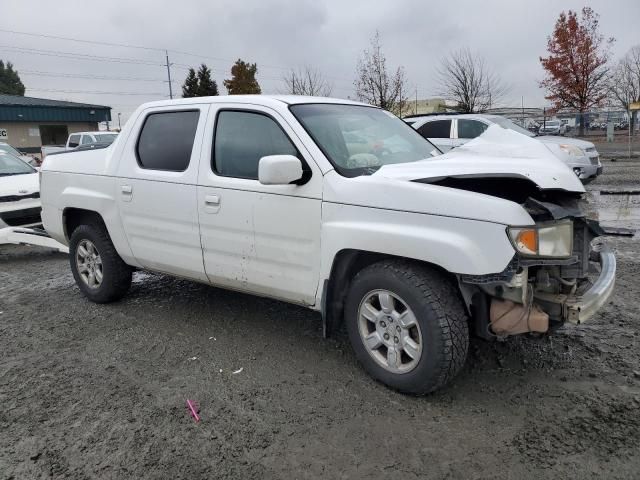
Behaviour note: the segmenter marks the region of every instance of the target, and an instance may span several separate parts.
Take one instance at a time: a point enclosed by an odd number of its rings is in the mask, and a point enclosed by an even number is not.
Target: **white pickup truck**
[[[102,150],[69,152],[53,156],[43,165],[41,189],[44,226],[51,236],[70,247],[70,266],[81,292],[96,303],[119,300],[129,289],[133,269],[146,269],[299,304],[321,312],[326,336],[344,323],[357,358],[372,376],[399,391],[421,394],[443,387],[461,368],[466,360],[470,331],[486,339],[528,332],[546,332],[566,322],[580,323],[591,317],[613,292],[616,259],[597,238],[598,224],[579,209],[584,188],[574,173],[540,143],[514,132],[490,126],[481,141],[477,140],[444,155],[401,120],[381,109],[345,100],[289,96],[226,96],[155,102],[140,106],[112,146]]]
[[[61,146],[45,146],[41,147],[41,157],[42,159],[51,154],[55,154],[73,150],[78,148],[83,149],[91,147],[93,145],[104,145],[112,143],[117,137],[118,133],[107,131],[93,131],[89,132],[77,132],[70,135],[69,136],[65,145]]]

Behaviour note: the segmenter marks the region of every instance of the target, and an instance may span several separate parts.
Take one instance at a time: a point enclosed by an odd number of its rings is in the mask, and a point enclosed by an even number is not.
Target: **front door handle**
[[[208,206],[219,206],[220,204],[220,196],[216,194],[212,194],[210,195],[206,195],[205,198],[205,204]]]
[[[131,202],[132,198],[133,189],[131,185],[122,185],[121,188],[122,198],[123,202]]]

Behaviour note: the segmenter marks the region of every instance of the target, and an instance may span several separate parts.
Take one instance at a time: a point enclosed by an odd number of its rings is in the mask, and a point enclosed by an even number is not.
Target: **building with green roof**
[[[11,95],[0,94],[0,142],[10,143],[14,148],[27,153],[39,153],[42,145],[63,145],[71,133],[83,131],[94,131],[98,130],[99,123],[111,121],[111,107],[106,106]]]

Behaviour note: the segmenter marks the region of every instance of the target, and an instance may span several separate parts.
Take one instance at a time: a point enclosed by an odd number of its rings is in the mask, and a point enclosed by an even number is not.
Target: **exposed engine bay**
[[[531,215],[537,226],[566,224],[571,230],[571,248],[562,258],[516,254],[505,270],[497,274],[476,276],[460,275],[459,280],[461,288],[471,307],[472,313],[477,323],[476,332],[479,336],[487,338],[534,332],[542,333],[561,325],[566,321],[580,322],[571,314],[570,305],[593,285],[592,278],[600,274],[598,259],[602,244],[597,238],[603,234],[596,217],[595,210],[591,211],[586,195],[562,190],[540,190],[533,182],[518,178],[454,178],[450,177],[427,183],[491,195],[518,203]]]

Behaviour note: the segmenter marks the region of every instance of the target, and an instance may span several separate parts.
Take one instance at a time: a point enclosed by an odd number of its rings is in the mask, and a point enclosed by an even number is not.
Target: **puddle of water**
[[[602,195],[598,192],[593,192],[593,197],[598,214],[600,223],[604,226],[611,227],[620,227],[633,229],[640,231],[640,195],[625,194],[623,195]]]

